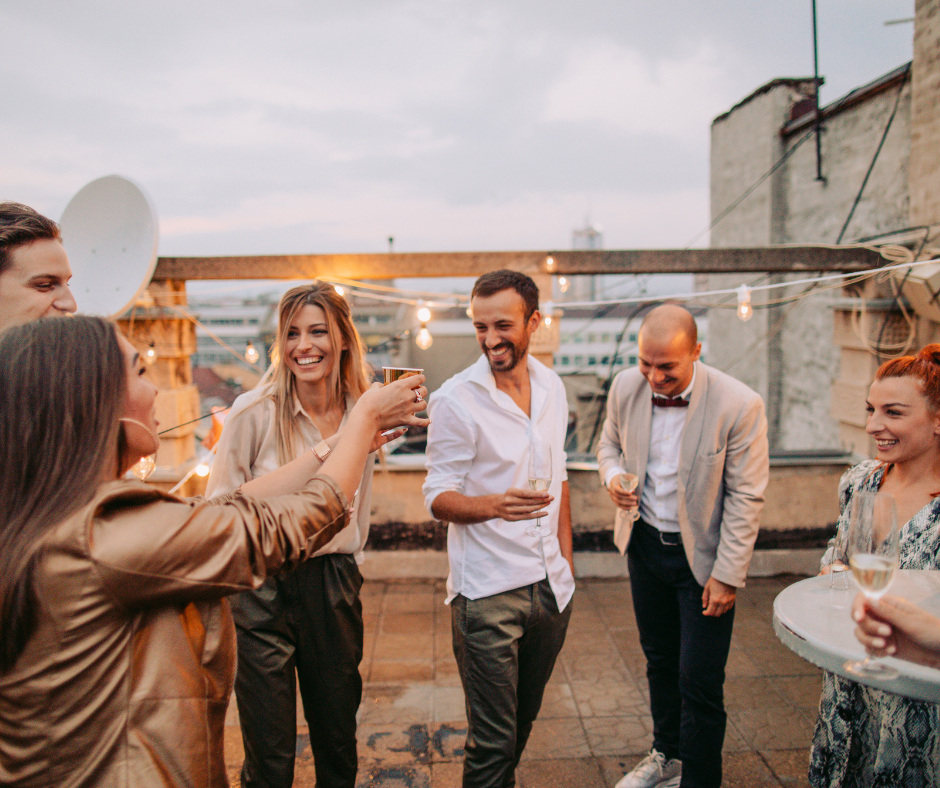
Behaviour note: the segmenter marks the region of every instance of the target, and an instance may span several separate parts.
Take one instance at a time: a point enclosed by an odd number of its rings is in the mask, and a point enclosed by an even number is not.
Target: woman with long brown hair
[[[900,535],[899,569],[940,569],[940,361],[940,344],[931,344],[915,355],[889,360],[879,367],[867,399],[867,433],[876,441],[877,457],[850,468],[841,479],[839,530],[846,530],[853,496],[861,491],[882,491],[895,497]],[[812,747],[808,781],[815,788],[851,788],[874,785],[907,788],[936,785],[940,767],[940,705],[908,699],[895,694],[875,689],[826,672]],[[821,563],[827,568],[831,554],[828,550]]]
[[[123,476],[132,464],[156,449],[155,391],[133,346],[100,318],[44,319],[12,328],[0,335],[0,685],[0,784],[15,786],[227,786],[222,750],[224,716],[234,677],[234,630],[224,596],[260,585],[267,575],[305,559],[347,525],[347,509],[378,431],[403,423],[418,423],[412,380],[365,392],[349,416],[342,439],[323,466],[303,456],[278,473],[261,478],[216,501],[185,501]]]
[[[358,594],[363,581],[358,567],[368,535],[373,458],[365,464],[349,525],[303,565],[269,579],[262,588],[232,599],[238,638],[238,669],[235,688],[245,752],[241,781],[243,788],[291,788],[296,749],[296,701],[298,685],[308,726],[318,788],[354,788],[357,771],[356,717],[363,689],[359,669],[363,647],[362,607]],[[260,475],[270,472],[313,448],[315,454],[325,457],[347,423],[348,415],[368,384],[362,345],[347,302],[329,283],[317,282],[289,289],[279,303],[273,381],[239,397],[225,423],[208,484],[208,495],[224,494]]]

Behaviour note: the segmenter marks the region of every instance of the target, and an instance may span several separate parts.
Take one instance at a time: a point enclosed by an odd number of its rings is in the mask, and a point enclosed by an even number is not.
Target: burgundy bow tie
[[[682,398],[672,398],[656,396],[652,396],[652,401],[653,405],[659,407],[674,407],[681,408],[688,407],[689,401]]]

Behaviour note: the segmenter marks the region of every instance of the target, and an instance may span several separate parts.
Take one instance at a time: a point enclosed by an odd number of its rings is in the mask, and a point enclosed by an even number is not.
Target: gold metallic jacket
[[[48,533],[34,580],[38,601],[38,627],[12,671],[0,677],[0,786],[136,788],[198,786],[208,788],[227,785],[223,756],[223,724],[235,672],[235,633],[225,595],[259,586],[266,576],[307,557],[328,542],[347,523],[346,502],[336,483],[319,475],[299,494],[260,501],[236,494],[209,501],[177,499],[138,482],[116,481],[101,486],[92,502]]]

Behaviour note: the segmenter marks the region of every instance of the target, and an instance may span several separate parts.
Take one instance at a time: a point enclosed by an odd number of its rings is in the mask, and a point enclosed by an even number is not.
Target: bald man
[[[654,731],[651,752],[617,784],[617,788],[718,788],[722,780],[721,757],[726,721],[723,700],[724,672],[730,645],[736,589],[743,586],[757,534],[769,468],[766,418],[762,399],[744,384],[699,361],[701,348],[693,315],[677,304],[664,304],[649,312],[638,334],[639,367],[620,372],[612,383],[598,457],[601,477],[617,507],[614,540],[621,554],[626,553],[640,641],[646,657]]]
[[[0,332],[8,327],[51,315],[63,315],[77,311],[76,302],[68,286],[72,273],[67,255],[62,244],[58,224],[27,206],[13,202],[0,202]]]

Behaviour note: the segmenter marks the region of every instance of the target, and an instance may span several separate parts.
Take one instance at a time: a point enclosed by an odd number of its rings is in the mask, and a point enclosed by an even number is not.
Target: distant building
[[[193,366],[206,367],[236,363],[247,364],[245,357],[249,341],[259,355],[258,360],[249,366],[262,372],[270,362],[269,349],[274,336],[270,326],[276,326],[276,313],[277,301],[269,295],[253,299],[191,299],[188,308],[199,321],[196,328],[197,347],[192,359]]]

